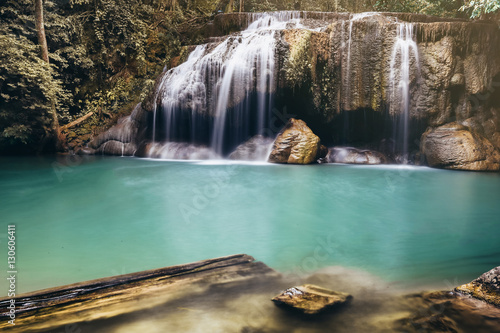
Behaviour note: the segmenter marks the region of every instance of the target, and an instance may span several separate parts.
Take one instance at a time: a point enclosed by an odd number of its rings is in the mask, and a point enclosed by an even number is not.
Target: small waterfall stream
[[[391,85],[390,90],[391,95],[389,99],[390,105],[390,113],[395,118],[400,120],[394,122],[394,136],[399,149],[402,153],[402,158],[401,163],[408,164],[409,152],[410,121],[411,86],[412,81],[420,72],[420,66],[418,48],[415,38],[414,25],[410,23],[399,23],[398,27],[396,40],[392,52],[390,67],[390,74],[389,81]],[[412,72],[412,69],[416,69],[416,71]]]

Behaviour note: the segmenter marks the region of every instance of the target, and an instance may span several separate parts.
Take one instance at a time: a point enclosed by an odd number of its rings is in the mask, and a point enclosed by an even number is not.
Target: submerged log
[[[112,318],[125,314],[140,311],[154,307],[185,295],[193,295],[201,293],[211,286],[246,281],[260,277],[268,277],[277,276],[276,272],[261,262],[256,262],[254,258],[244,254],[206,260],[193,263],[122,275],[42,290],[21,295],[15,298],[16,312],[15,327],[8,323],[10,298],[0,298],[0,331],[10,328],[12,332],[48,331],[60,326]]]

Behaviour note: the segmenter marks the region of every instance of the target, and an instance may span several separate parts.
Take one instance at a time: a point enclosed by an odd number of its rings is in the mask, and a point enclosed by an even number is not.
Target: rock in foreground
[[[496,306],[500,307],[500,266],[499,266],[485,273],[475,280],[467,284],[457,287],[456,290],[457,291],[469,294],[474,297],[487,302]]]
[[[345,304],[352,299],[352,296],[346,293],[338,292],[312,285],[307,284],[301,286],[289,288],[271,300],[278,305],[283,305],[310,315],[317,314],[335,306],[337,306]]]
[[[496,171],[500,170],[500,154],[494,146],[484,137],[465,126],[455,123],[450,123],[434,129],[429,130],[422,135],[422,143],[421,150],[428,162],[429,166],[448,169],[476,171]]]
[[[327,151],[321,145],[319,137],[314,134],[304,121],[291,118],[280,133],[278,135],[275,141],[268,161],[272,163],[305,164],[310,164],[316,161],[320,158],[325,157]]]

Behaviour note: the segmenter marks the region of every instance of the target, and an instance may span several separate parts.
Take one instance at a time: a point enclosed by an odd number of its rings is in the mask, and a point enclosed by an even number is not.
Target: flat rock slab
[[[351,300],[352,296],[346,293],[338,292],[313,285],[307,284],[301,286],[289,288],[271,300],[278,305],[283,305],[307,314],[312,315],[317,314],[333,307],[345,304]]]
[[[200,261],[193,263],[94,280],[35,292],[22,295],[15,298],[16,310],[16,316],[15,327],[8,323],[9,317],[8,306],[11,300],[7,297],[0,299],[0,331],[19,332],[43,332],[52,331],[63,326],[69,327],[75,323],[88,322],[116,318],[122,315],[146,310],[176,299],[202,294],[211,286],[239,283],[246,284],[253,279],[275,277],[279,274],[261,262],[256,262],[254,258],[244,254]]]

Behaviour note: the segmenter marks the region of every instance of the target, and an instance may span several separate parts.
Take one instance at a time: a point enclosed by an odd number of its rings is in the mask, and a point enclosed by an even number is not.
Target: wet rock
[[[120,118],[117,124],[106,131],[100,134],[89,142],[88,147],[84,150],[80,150],[77,154],[98,154],[124,156],[134,156],[137,150],[141,129],[145,122],[147,115],[139,102],[130,115],[126,117]]]
[[[157,143],[155,144],[149,143],[138,152],[138,156],[164,159],[187,160],[197,160],[218,159],[222,158],[212,150],[205,146],[195,145],[187,143],[177,142],[169,142],[165,143]]]
[[[132,142],[136,135],[138,130],[137,125],[130,116],[121,119],[118,124],[114,126],[107,131],[101,134],[95,138],[90,142],[89,146],[95,149],[97,149],[105,143],[112,140],[121,142],[126,143]]]
[[[274,140],[270,138],[267,138],[261,135],[256,135],[246,142],[238,146],[233,153],[230,154],[229,158],[233,160],[258,161],[265,161],[268,157]]]
[[[109,155],[120,156],[134,156],[137,149],[136,143],[124,143],[120,141],[113,140],[109,140],[102,144],[99,148],[95,150],[95,154]]]
[[[465,126],[454,123],[450,123],[434,129],[430,129],[422,135],[421,146],[421,152],[424,154],[429,166],[448,169],[478,171],[496,171],[500,170],[500,153],[488,140],[469,128]]]
[[[307,284],[301,286],[289,288],[279,295],[274,297],[272,300],[275,304],[288,307],[310,315],[317,314],[333,307],[343,305],[351,300],[352,296],[346,293],[338,292],[312,285]]]
[[[321,147],[320,138],[314,134],[304,121],[291,118],[285,126],[283,130],[279,133],[275,141],[268,161],[272,163],[305,164],[309,164],[314,162],[323,157],[325,157],[320,154],[325,152]]]
[[[455,292],[442,291],[440,292],[427,292],[403,296],[407,303],[410,314],[394,322],[393,331],[404,332],[500,332],[500,309],[492,305],[466,295]]]
[[[452,332],[456,333],[459,332],[456,323],[448,318],[442,314],[427,314],[404,319],[398,322],[404,329],[406,331],[412,329],[417,331],[428,332]]]
[[[334,163],[357,164],[371,164],[369,165],[385,164],[389,162],[386,156],[380,152],[368,150],[362,150],[354,148],[348,147],[337,147],[329,149],[326,159],[326,163]]]
[[[461,86],[465,85],[465,78],[463,74],[458,73],[452,76],[450,83],[452,86]]]
[[[467,284],[458,287],[454,290],[461,292],[469,294],[476,298],[495,305],[500,308],[500,266],[499,266],[485,273],[475,280]]]
[[[89,147],[80,147],[82,148],[78,148],[75,152],[76,155],[94,155],[96,151],[93,149]]]

